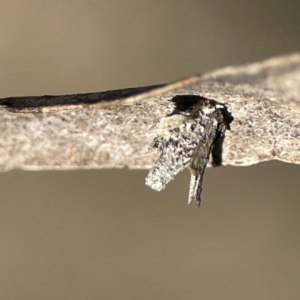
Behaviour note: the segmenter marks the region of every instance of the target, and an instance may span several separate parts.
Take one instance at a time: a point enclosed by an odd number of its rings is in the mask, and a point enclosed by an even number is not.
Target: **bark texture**
[[[31,170],[88,168],[112,168],[128,166],[130,168],[151,168],[160,154],[148,148],[157,133],[154,126],[160,119],[173,111],[175,105],[169,100],[178,95],[199,95],[225,104],[234,118],[223,145],[223,165],[249,165],[264,161],[275,159],[292,163],[300,163],[300,53],[272,58],[268,60],[243,66],[229,67],[179,81],[174,83],[96,93],[57,96],[19,97],[0,99],[0,170],[4,171],[16,168]]]

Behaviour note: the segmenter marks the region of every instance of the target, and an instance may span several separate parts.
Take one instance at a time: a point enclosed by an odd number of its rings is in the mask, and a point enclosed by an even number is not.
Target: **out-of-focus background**
[[[300,166],[275,161],[248,167],[226,167],[207,170],[204,181],[203,202],[200,209],[187,205],[189,175],[187,171],[182,173],[160,194],[143,185],[147,170],[96,170],[29,172],[16,170],[0,174],[0,299],[50,300],[103,299],[244,299],[300,299]],[[169,82],[186,76],[233,64],[241,64],[264,59],[275,55],[294,52],[300,50],[300,1],[244,0],[161,1],[71,0],[62,1],[0,0],[0,97],[51,94],[81,93]]]

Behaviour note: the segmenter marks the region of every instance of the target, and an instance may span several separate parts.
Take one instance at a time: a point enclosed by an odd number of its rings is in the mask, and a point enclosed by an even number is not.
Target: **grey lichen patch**
[[[222,141],[226,130],[233,119],[227,110],[226,106],[213,100],[209,100],[199,96],[191,95],[184,96],[177,96],[172,99],[176,106],[175,110],[171,114],[164,118],[154,127],[159,134],[153,139],[152,147],[158,149],[161,154],[158,160],[150,171],[145,181],[147,185],[155,190],[160,191],[181,171],[188,166],[191,174],[189,198],[188,202],[194,201],[198,207],[201,202],[201,198],[202,184],[204,172],[208,162],[210,154],[213,150],[214,145],[218,145],[218,150],[214,152],[214,165],[220,165],[223,159],[217,156],[221,153],[219,141]]]

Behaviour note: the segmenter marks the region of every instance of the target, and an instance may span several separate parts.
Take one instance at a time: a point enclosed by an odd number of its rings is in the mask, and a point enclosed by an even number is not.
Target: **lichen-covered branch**
[[[300,53],[273,58],[259,63],[236,67],[229,67],[169,84],[105,92],[74,95],[8,98],[0,99],[0,170],[19,168],[32,170],[90,168],[112,168],[128,166],[130,168],[150,168],[158,157],[158,153],[148,148],[157,134],[155,124],[162,118],[173,111],[174,105],[171,99],[179,95],[197,95],[223,103],[234,118],[223,144],[223,165],[249,165],[263,161],[275,159],[293,163],[300,163]]]

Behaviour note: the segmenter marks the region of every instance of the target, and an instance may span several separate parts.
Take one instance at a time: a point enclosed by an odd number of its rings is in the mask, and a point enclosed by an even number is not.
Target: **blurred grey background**
[[[189,173],[184,171],[160,194],[143,185],[147,170],[112,170],[27,172],[17,170],[0,174],[0,299],[65,299],[244,299],[300,299],[300,183],[300,166],[273,161],[249,167],[226,167],[207,170],[204,182],[203,201],[200,209],[187,205]],[[243,1],[239,0],[160,1],[72,0],[62,1],[0,0],[0,97],[51,94],[80,93],[163,83],[231,64],[241,64],[264,59],[274,55],[294,52],[300,50],[300,2],[268,0]]]

